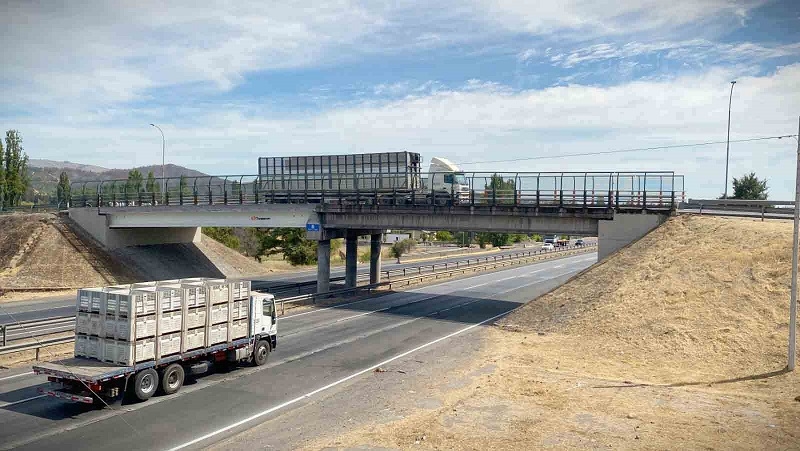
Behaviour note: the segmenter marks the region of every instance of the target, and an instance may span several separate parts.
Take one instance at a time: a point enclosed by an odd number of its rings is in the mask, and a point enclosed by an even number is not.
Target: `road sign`
[[[311,232],[319,232],[320,230],[320,224],[308,223],[306,225],[306,231]]]

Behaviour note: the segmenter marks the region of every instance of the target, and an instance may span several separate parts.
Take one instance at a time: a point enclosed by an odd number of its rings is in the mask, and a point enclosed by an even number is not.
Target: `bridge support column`
[[[357,241],[358,235],[356,230],[347,230],[346,235],[345,278],[345,287],[350,288],[355,287],[357,283],[358,242]]]
[[[321,293],[330,291],[330,239],[318,241],[317,254],[318,265],[317,282],[317,292]]]
[[[379,283],[381,274],[381,251],[382,233],[375,234],[371,234],[370,249],[370,284]]]

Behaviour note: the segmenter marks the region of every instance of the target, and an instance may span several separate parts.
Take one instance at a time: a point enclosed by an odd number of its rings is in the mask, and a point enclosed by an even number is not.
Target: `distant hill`
[[[157,178],[161,176],[161,165],[144,166],[130,169],[111,169],[65,161],[61,162],[49,160],[31,159],[29,163],[29,172],[31,179],[30,188],[25,200],[32,201],[37,197],[39,203],[47,203],[46,198],[50,196],[54,197],[60,173],[66,171],[71,182],[81,182],[101,180],[110,180],[127,179],[129,170],[138,169],[146,177],[151,170]],[[171,164],[166,164],[165,169],[166,177],[178,177],[182,175],[189,177],[203,177],[208,175],[182,166]]]
[[[97,173],[109,171],[110,169],[102,167],[69,162],[70,161],[58,161],[43,159],[29,159],[28,165],[29,167],[44,168],[49,168],[66,169]]]

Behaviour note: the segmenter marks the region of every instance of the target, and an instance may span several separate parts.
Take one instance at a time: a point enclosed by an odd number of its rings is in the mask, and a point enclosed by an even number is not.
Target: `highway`
[[[218,442],[255,425],[303,408],[303,415],[325,416],[337,412],[337,407],[317,400],[346,387],[357,387],[375,368],[428,349],[439,349],[445,358],[449,342],[470,340],[471,332],[525,302],[552,289],[596,261],[596,253],[591,253],[551,260],[426,286],[403,292],[394,292],[331,308],[319,309],[280,318],[278,346],[267,365],[259,368],[243,367],[228,373],[214,374],[187,385],[176,395],[158,397],[144,403],[117,405],[103,409],[38,396],[36,388],[45,381],[24,368],[0,372],[0,447],[38,450],[75,449],[198,449]],[[258,448],[293,449],[300,445],[288,439],[262,444]],[[295,436],[276,420],[266,425],[285,436]],[[365,402],[372,394],[361,393],[351,398],[353,403]]]
[[[0,324],[10,324],[20,321],[38,320],[57,317],[75,315],[75,299],[74,295],[48,296],[36,300],[12,302],[0,304]],[[270,286],[293,283],[308,282],[316,280],[316,269],[311,269],[279,273],[253,279],[253,289],[268,290]],[[482,253],[452,257],[442,257],[428,260],[397,264],[387,262],[382,265],[384,270],[390,270],[408,268],[437,263],[461,261],[471,258],[506,255],[526,250],[538,249],[538,247],[530,247],[526,249],[519,247],[492,253]],[[344,277],[344,265],[331,268],[331,278]],[[359,275],[367,276],[369,271],[369,264],[359,264],[358,269]]]

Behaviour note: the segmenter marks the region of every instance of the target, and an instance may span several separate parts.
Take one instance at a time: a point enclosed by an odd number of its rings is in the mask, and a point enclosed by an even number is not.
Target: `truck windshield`
[[[463,173],[456,173],[455,176],[455,183],[457,184],[464,185],[468,185],[468,181]]]

